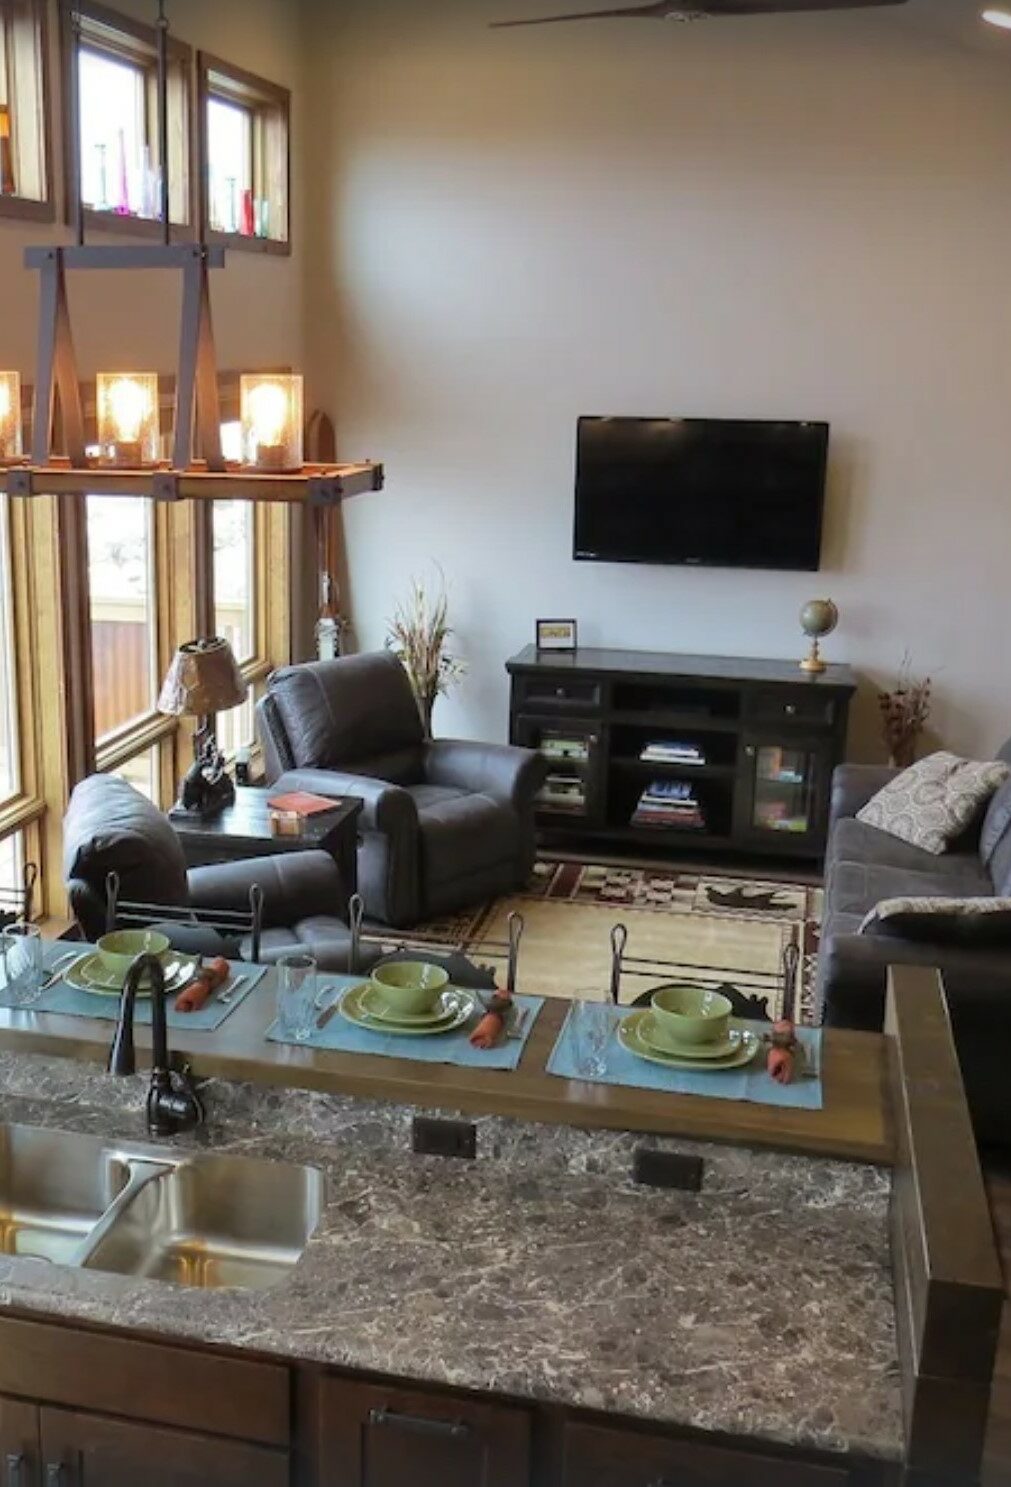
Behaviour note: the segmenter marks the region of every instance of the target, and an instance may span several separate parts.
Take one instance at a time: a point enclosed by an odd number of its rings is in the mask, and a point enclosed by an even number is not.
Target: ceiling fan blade
[[[679,7],[664,0],[663,3],[621,8],[555,15],[525,19],[509,20],[490,23],[491,28],[496,29],[549,24],[608,18],[662,18],[669,14],[676,14]]]

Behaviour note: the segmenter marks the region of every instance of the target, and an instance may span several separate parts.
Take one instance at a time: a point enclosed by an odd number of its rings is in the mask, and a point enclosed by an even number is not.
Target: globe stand
[[[812,640],[810,653],[799,663],[801,671],[810,674],[820,674],[825,672],[827,668],[826,662],[821,658],[819,640],[815,636]]]

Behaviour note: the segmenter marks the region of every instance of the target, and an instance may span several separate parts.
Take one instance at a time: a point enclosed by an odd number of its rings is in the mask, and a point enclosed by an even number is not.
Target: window
[[[88,567],[96,743],[101,744],[152,713],[157,696],[157,635],[152,501],[141,497],[87,497]]]
[[[126,763],[109,772],[125,780],[153,803],[160,804],[159,772],[160,760],[160,749],[156,746],[145,750],[129,759]]]
[[[290,95],[285,89],[204,54],[198,54],[198,99],[201,116],[203,215],[210,237],[241,247],[270,252],[289,252],[289,135]]]
[[[48,177],[45,17],[43,0],[0,0],[0,216],[19,216],[51,221],[53,216]]]
[[[86,213],[99,215],[105,225],[117,224],[142,231],[161,217],[161,162],[159,158],[156,46],[153,30],[82,0],[64,0],[65,44],[68,68],[73,60],[71,7],[80,15],[80,41],[77,56],[80,110],[78,179],[68,179],[68,208],[72,216],[79,200]],[[169,48],[169,164],[170,214],[173,224],[186,227],[191,221],[189,151],[189,49],[170,37]]]
[[[10,548],[10,515],[8,499],[3,496],[0,500],[0,801],[8,801],[19,793],[21,782],[21,772],[18,734],[14,621]]]

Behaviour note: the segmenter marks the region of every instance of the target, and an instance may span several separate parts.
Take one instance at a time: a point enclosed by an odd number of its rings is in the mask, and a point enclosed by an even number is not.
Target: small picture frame
[[[577,651],[577,621],[573,619],[537,619],[536,624],[536,650],[541,651]]]

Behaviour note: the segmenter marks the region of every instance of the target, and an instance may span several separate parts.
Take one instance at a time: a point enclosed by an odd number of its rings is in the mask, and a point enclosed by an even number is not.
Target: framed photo
[[[577,647],[577,621],[573,619],[537,619],[536,624],[536,647],[538,651],[575,651]]]

